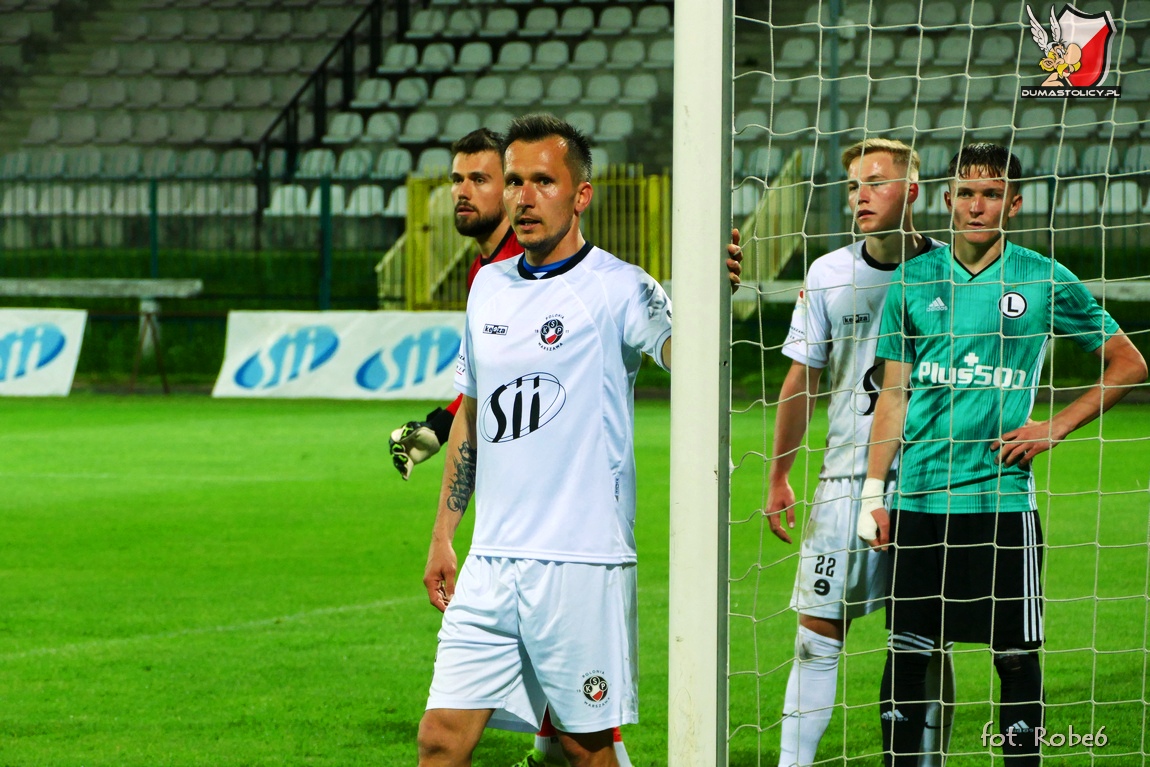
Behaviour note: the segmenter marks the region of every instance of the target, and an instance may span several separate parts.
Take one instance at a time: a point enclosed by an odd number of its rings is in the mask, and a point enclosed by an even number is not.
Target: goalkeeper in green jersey
[[[859,536],[878,549],[893,543],[887,616],[890,640],[880,698],[882,732],[887,765],[915,765],[927,702],[924,680],[929,659],[941,641],[989,644],[1001,682],[1000,730],[1007,739],[1002,751],[1012,767],[1038,765],[1039,751],[1035,730],[1043,724],[1042,674],[1037,652],[1043,641],[1042,542],[1031,464],[1033,459],[1111,407],[1147,376],[1147,365],[1137,349],[1073,274],[1053,260],[1005,240],[1005,229],[1024,203],[1018,191],[1021,164],[1004,146],[977,143],[963,148],[950,162],[946,203],[952,215],[953,244],[905,262],[891,280],[884,307],[877,356],[886,359],[883,388],[874,414],[867,474],[859,520]],[[1053,335],[1067,338],[1102,360],[1101,380],[1048,421],[1029,420],[1047,346]],[[882,484],[901,446],[899,486],[886,511]]]

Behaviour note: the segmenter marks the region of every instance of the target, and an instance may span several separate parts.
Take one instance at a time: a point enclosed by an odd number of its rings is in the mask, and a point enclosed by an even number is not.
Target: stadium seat
[[[30,159],[29,178],[40,180],[58,178],[64,174],[67,157],[64,151],[56,150],[47,150],[34,154]]]
[[[236,87],[236,98],[235,107],[241,109],[255,109],[267,107],[273,103],[273,93],[271,84],[267,79],[261,78],[245,79],[239,81]]]
[[[462,77],[455,76],[441,77],[436,81],[429,98],[426,102],[427,106],[443,108],[456,106],[466,98],[466,84]]]
[[[416,167],[417,172],[423,175],[443,174],[447,173],[451,165],[451,156],[449,150],[443,147],[433,147],[423,151],[420,155]]]
[[[192,187],[191,196],[182,212],[186,216],[212,216],[219,215],[221,210],[223,193],[221,187],[217,184],[197,184]]]
[[[1131,181],[1118,181],[1111,183],[1106,187],[1102,207],[1104,213],[1112,215],[1133,215],[1139,213],[1142,207],[1141,193],[1137,182]]]
[[[519,36],[525,38],[538,38],[549,37],[555,29],[559,28],[559,21],[558,12],[553,8],[545,6],[541,7],[534,7],[529,10],[523,23],[517,32]]]
[[[16,184],[5,187],[0,205],[0,216],[11,217],[31,214],[36,208],[36,188],[29,185]]]
[[[119,50],[113,47],[98,49],[92,56],[89,62],[83,71],[83,75],[100,76],[105,76],[117,71],[120,64],[120,57]]]
[[[791,80],[777,80],[770,74],[764,73],[759,76],[755,93],[751,98],[751,103],[769,105],[777,103],[781,104],[787,102],[791,95],[793,84]]]
[[[188,70],[189,74],[197,76],[207,76],[219,73],[227,69],[228,63],[227,49],[222,46],[201,46],[193,49],[191,61]]]
[[[113,195],[112,188],[105,184],[94,184],[82,186],[77,190],[74,202],[74,214],[84,216],[104,215],[111,212]]]
[[[343,215],[346,201],[344,188],[340,185],[336,184],[330,184],[330,209],[331,215]],[[322,186],[317,186],[312,193],[309,205],[308,204],[307,214],[314,217],[320,216],[322,208]]]
[[[160,143],[166,141],[170,133],[170,124],[167,114],[154,112],[142,113],[135,122],[135,130],[133,138],[134,143],[144,145]]]
[[[870,106],[859,111],[852,124],[861,127],[868,137],[872,137],[876,134],[884,134],[891,130],[891,116],[889,111],[881,107],[875,106]]]
[[[459,57],[454,70],[458,73],[473,73],[483,71],[492,64],[492,51],[489,43],[481,41],[473,41],[465,44],[460,51]]]
[[[611,74],[598,74],[591,77],[587,83],[585,92],[581,103],[585,105],[608,105],[614,103],[619,97],[621,93],[621,86],[618,76]]]
[[[371,176],[377,179],[392,180],[403,179],[410,173],[413,163],[410,151],[404,148],[392,147],[381,152],[374,171]]]
[[[91,96],[89,85],[85,80],[73,80],[66,83],[61,89],[56,101],[53,105],[54,110],[65,110],[78,109],[87,106]]]
[[[924,4],[921,25],[926,29],[948,29],[954,26],[958,20],[955,3],[944,0]]]
[[[794,88],[790,97],[790,102],[800,104],[814,104],[819,103],[823,96],[823,81],[816,74],[799,78],[793,81]],[[829,92],[830,83],[827,87]]]
[[[1033,170],[1036,166],[1036,155],[1033,147],[1028,144],[1014,142],[1010,147],[1010,151],[1019,159],[1023,172],[1023,177],[1031,176],[1035,175]]]
[[[199,86],[194,80],[173,80],[165,81],[164,92],[159,106],[166,110],[181,109],[195,104],[199,98]]]
[[[897,129],[903,127],[911,127],[918,133],[929,131],[932,127],[931,114],[928,109],[911,107],[900,110],[895,116],[893,125]]]
[[[424,48],[420,61],[415,68],[417,72],[431,74],[449,71],[455,63],[455,52],[452,43],[440,42],[430,44]]]
[[[1042,105],[1028,105],[1027,109],[1021,111],[1017,119],[1016,140],[1027,141],[1033,141],[1047,138],[1054,132],[1058,124],[1052,109]]]
[[[969,129],[971,116],[963,107],[950,107],[940,111],[936,117],[932,139],[944,139],[951,140],[963,138],[964,133],[964,127]]]
[[[617,99],[617,103],[625,105],[640,105],[652,103],[658,97],[658,82],[653,74],[642,72],[630,74],[624,84],[622,96]]]
[[[239,148],[226,151],[221,155],[218,168],[219,176],[225,178],[237,178],[250,176],[254,171],[255,167],[253,154],[248,150]]]
[[[29,156],[28,152],[24,150],[7,153],[0,158],[0,180],[11,180],[23,178],[27,175],[29,164]]]
[[[646,59],[643,66],[650,69],[665,69],[670,70],[673,66],[674,54],[674,40],[665,38],[663,39],[657,39],[651,42],[648,48]]]
[[[611,5],[604,9],[600,15],[597,26],[592,32],[597,35],[617,36],[630,32],[633,26],[633,15],[631,9],[625,6]]]
[[[775,111],[770,129],[773,134],[791,140],[805,140],[807,137],[800,134],[812,131],[812,122],[805,110],[794,108],[786,108]],[[740,117],[736,115],[736,129],[742,131],[736,135],[735,140],[757,139],[762,139],[764,127],[768,125],[767,114],[761,110],[750,110],[749,113],[741,113],[742,118],[740,128]]]
[[[861,104],[867,101],[870,91],[871,83],[867,75],[855,75],[841,78],[837,82],[840,103],[847,104]]]
[[[363,185],[353,189],[341,214],[346,216],[372,218],[383,215],[385,207],[385,197],[383,188],[377,185]]]
[[[1004,34],[990,34],[983,38],[979,44],[977,57],[971,61],[972,65],[981,69],[992,70],[997,70],[1007,63],[1015,61],[1015,48],[1014,39]],[[1035,47],[1036,55],[1039,53]]]
[[[640,67],[646,58],[646,52],[642,41],[630,38],[626,38],[616,42],[611,49],[611,57],[607,65],[608,69],[631,70]]]
[[[411,18],[409,27],[405,33],[406,37],[410,39],[430,39],[438,36],[446,29],[447,19],[443,10],[428,8],[417,10]]]
[[[378,68],[379,74],[402,74],[414,69],[419,60],[419,55],[415,46],[407,43],[398,43],[388,47],[384,53],[384,58]]]
[[[358,149],[347,149],[340,156],[332,178],[339,179],[349,179],[353,180],[366,178],[372,170],[373,160],[370,150],[356,148]]]
[[[1026,214],[1045,215],[1050,212],[1050,190],[1046,180],[1025,182],[1020,185],[1020,194],[1023,198],[1022,209]]]
[[[186,44],[174,43],[163,47],[163,55],[157,56],[155,65],[148,74],[171,75],[185,74],[191,66],[191,49]]]
[[[91,95],[87,105],[90,109],[113,109],[122,106],[127,98],[127,87],[125,82],[117,79],[100,82],[91,88]]]
[[[762,187],[752,181],[741,184],[732,191],[731,204],[731,215],[739,219],[746,217],[754,212],[763,193]]]
[[[558,36],[583,37],[594,27],[594,15],[592,9],[585,6],[571,4],[564,11],[558,28],[554,30],[554,34]]]
[[[84,179],[98,177],[102,171],[103,157],[99,150],[92,148],[73,150],[67,154],[63,176],[72,179]]]
[[[945,201],[945,193],[948,189],[948,183],[935,183],[926,185],[926,188],[920,191],[920,197],[925,198],[926,204],[925,212],[929,215],[943,216],[949,214]]]
[[[981,111],[972,135],[978,140],[986,140],[1001,141],[1010,136],[1013,131],[1012,121],[1013,117],[1012,109],[1001,106],[993,106]]]
[[[139,78],[128,82],[127,87],[127,96],[125,104],[128,108],[139,110],[150,109],[159,105],[163,96],[163,81],[156,78]]]
[[[753,108],[739,111],[734,117],[734,127],[735,133],[733,137],[734,141],[739,142],[753,140],[760,141],[764,140],[770,123],[767,113],[761,109]],[[778,110],[780,115],[786,112],[796,110]],[[803,112],[803,122],[807,121]]]
[[[262,42],[281,43],[291,36],[293,23],[291,14],[287,12],[273,12],[260,14],[256,26],[251,39]]]
[[[389,101],[391,96],[391,84],[389,80],[383,79],[367,79],[360,84],[355,99],[349,104],[352,109],[376,109]]]
[[[634,129],[634,120],[630,112],[623,110],[613,110],[603,114],[599,121],[598,130],[594,135],[594,141],[599,142],[624,141],[632,136]]]
[[[1129,147],[1126,151],[1122,167],[1122,172],[1129,174],[1150,172],[1150,144],[1138,144]]]
[[[273,190],[271,199],[265,215],[275,217],[299,216],[307,213],[308,203],[307,191],[303,186],[295,184],[286,184],[277,187]]]
[[[605,171],[611,163],[610,155],[606,149],[601,147],[591,147],[592,169],[592,173],[595,177],[599,176]]]
[[[920,38],[916,36],[903,40],[899,47],[898,54],[894,63],[897,67],[913,69],[917,69],[920,62],[932,62],[936,59],[934,39],[927,37]]]
[[[96,137],[97,129],[97,124],[94,116],[89,114],[75,114],[66,116],[61,122],[58,143],[76,145],[89,143]]]
[[[185,29],[185,20],[183,14],[178,12],[168,12],[153,15],[149,17],[147,38],[152,41],[167,42],[177,40],[183,37]]]
[[[540,104],[547,107],[558,106],[567,106],[575,103],[582,98],[583,81],[576,76],[564,74],[553,78],[549,84],[545,95]]]
[[[149,201],[150,193],[148,184],[124,184],[117,186],[114,190],[110,212],[119,216],[140,216],[149,213]]]
[[[1111,122],[1102,124],[1099,133],[1100,137],[1105,138],[1112,136],[1116,140],[1128,139],[1136,134],[1142,122],[1135,108],[1127,105],[1115,106],[1113,116],[1107,115]]]
[[[807,37],[788,37],[783,44],[781,52],[774,63],[777,69],[791,69],[809,66],[811,62],[817,60],[818,50],[815,40]]]
[[[590,111],[584,110],[574,110],[563,115],[563,119],[582,133],[587,136],[594,136],[596,123],[595,117]]]
[[[336,166],[336,159],[334,151],[330,149],[312,149],[305,152],[300,161],[299,168],[296,175],[298,179],[311,180],[329,177],[334,173]]]
[[[263,48],[252,46],[237,46],[230,52],[230,63],[229,70],[234,75],[238,75],[261,72],[265,65],[265,54]]]
[[[507,93],[507,82],[503,76],[497,75],[487,75],[476,80],[472,87],[472,92],[466,103],[470,106],[490,106],[501,103],[505,100]]]
[[[482,123],[490,129],[498,133],[506,133],[514,117],[510,112],[499,110],[487,113]]]
[[[465,7],[458,8],[452,12],[443,31],[444,38],[452,39],[469,39],[477,36],[482,26],[482,17],[477,10]]]
[[[920,10],[918,6],[909,2],[898,1],[884,4],[881,20],[881,25],[903,31],[908,28],[918,26],[920,22]]]
[[[134,42],[142,40],[149,34],[149,18],[145,15],[136,15],[125,18],[112,38],[115,42]]]
[[[858,55],[858,64],[864,66],[869,65],[870,71],[880,74],[886,66],[892,61],[895,55],[895,47],[894,40],[889,37],[877,33],[867,38],[858,41],[859,48]]]
[[[177,171],[177,159],[176,154],[171,148],[158,148],[145,152],[141,161],[140,175],[145,178],[164,178],[174,176]]]
[[[818,118],[818,128],[821,133],[825,134],[837,132],[841,134],[852,130],[852,124],[846,112],[841,107],[838,111],[838,122],[837,127],[832,124],[831,117],[833,113],[829,108],[824,108],[819,111]]]
[[[97,133],[93,141],[97,144],[120,144],[130,141],[133,131],[133,121],[131,115],[125,111],[103,116],[98,124]]]
[[[400,118],[396,113],[378,112],[369,118],[363,135],[360,140],[361,143],[391,143],[399,133],[400,127]]]
[[[187,152],[179,162],[179,175],[191,178],[207,178],[215,175],[218,164],[218,158],[214,150],[206,148],[196,148]]]
[[[570,68],[575,70],[596,69],[604,65],[607,59],[608,53],[606,45],[601,40],[584,40],[577,45],[573,53]]]
[[[50,184],[40,188],[37,197],[37,202],[35,210],[29,213],[39,216],[49,216],[74,215],[75,195],[72,187],[61,184]]]
[[[433,139],[439,132],[439,121],[437,116],[433,113],[425,111],[418,111],[410,114],[404,125],[403,131],[395,138],[400,144],[418,144],[425,143]]]
[[[416,107],[426,102],[429,97],[427,81],[420,77],[405,77],[396,84],[389,103],[392,108]]]
[[[209,10],[191,13],[186,20],[183,38],[190,41],[207,41],[217,39],[221,30],[221,19],[218,14]]]
[[[921,78],[918,84],[918,102],[923,105],[940,104],[951,99],[952,82],[953,78],[949,77]]]
[[[635,23],[630,33],[643,35],[670,34],[672,30],[672,19],[669,7],[662,5],[648,5],[641,8],[635,18]]]
[[[783,162],[782,151],[776,146],[770,147],[757,147],[749,153],[744,164],[744,170],[748,175],[752,175],[762,179],[766,182],[772,181],[780,170]]]
[[[149,46],[125,46],[121,50],[116,71],[116,75],[123,77],[130,77],[142,75],[152,76],[157,73],[157,57],[154,49]]]
[[[873,101],[880,103],[905,103],[912,100],[914,88],[918,83],[918,79],[913,76],[898,76],[881,79],[875,83]]]
[[[351,143],[359,139],[363,133],[364,125],[362,116],[357,113],[345,113],[338,113],[332,118],[323,139],[324,145],[341,145]]]
[[[479,117],[476,113],[467,111],[454,111],[448,115],[442,130],[438,136],[438,141],[445,144],[449,144],[469,133],[479,129],[481,125]]]
[[[282,75],[293,74],[305,68],[302,52],[298,46],[290,45],[272,47],[270,56],[267,57],[264,69],[265,73]]]
[[[208,127],[206,115],[202,112],[196,111],[188,111],[172,116],[170,139],[175,144],[195,144],[205,139]]]
[[[491,71],[504,72],[511,72],[520,71],[528,68],[532,62],[533,54],[530,44],[523,41],[514,41],[501,46],[497,61],[491,66]]]
[[[960,13],[959,23],[978,29],[982,29],[993,24],[996,20],[995,5],[989,0],[975,0],[968,8],[964,5]]]
[[[405,218],[407,210],[407,191],[406,186],[400,186],[392,191],[383,212],[383,216],[389,218]]]
[[[1055,214],[1082,215],[1093,214],[1099,210],[1098,190],[1096,184],[1090,181],[1072,181],[1064,185],[1055,206]]]
[[[540,43],[535,50],[534,60],[530,68],[535,71],[548,71],[557,70],[566,66],[569,60],[569,52],[567,43],[559,40],[550,40]]]
[[[1064,114],[1061,121],[1063,126],[1063,136],[1067,139],[1084,139],[1094,136],[1097,132],[1099,127],[1097,115],[1092,107],[1079,104],[1069,107]]]
[[[1118,172],[1120,167],[1119,148],[1106,145],[1093,145],[1086,148],[1082,153],[1078,166],[1079,173],[1087,175],[1097,175],[1114,174]]]
[[[920,176],[925,179],[942,178],[945,174],[950,158],[953,153],[949,148],[928,142],[916,147],[920,155]],[[901,119],[896,118],[896,125],[904,124]]]
[[[519,26],[519,17],[517,12],[510,8],[497,8],[488,11],[482,28],[478,35],[483,38],[502,38],[507,37],[515,33]]]
[[[198,104],[201,108],[214,110],[230,107],[236,101],[236,94],[234,82],[227,78],[216,78],[209,81],[200,92]]]
[[[253,13],[245,11],[232,11],[221,14],[219,40],[227,42],[239,42],[247,40],[254,36],[256,25],[256,19]]]
[[[502,102],[508,106],[523,107],[536,103],[543,97],[543,83],[541,78],[535,75],[521,75],[516,77],[509,83],[506,96]]]

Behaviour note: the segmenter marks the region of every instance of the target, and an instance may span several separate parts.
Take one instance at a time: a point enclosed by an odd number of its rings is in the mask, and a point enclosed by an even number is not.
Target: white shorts
[[[514,731],[537,732],[547,706],[555,728],[572,733],[597,732],[638,721],[637,690],[636,566],[632,565],[607,565],[471,556],[466,559],[456,584],[456,592],[444,615],[427,709],[494,709],[489,726]]]
[[[888,552],[874,551],[857,536],[857,523],[863,479],[822,479],[817,486],[800,548],[800,560],[790,607],[801,614],[828,619],[850,619],[884,608],[887,591]],[[894,490],[896,483],[892,480],[887,487],[888,494]]]

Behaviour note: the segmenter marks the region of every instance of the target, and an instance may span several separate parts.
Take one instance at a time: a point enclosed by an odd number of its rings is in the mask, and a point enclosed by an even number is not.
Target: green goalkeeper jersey
[[[1033,474],[1027,467],[997,465],[990,444],[1002,434],[1025,424],[1032,410],[1046,348],[1052,336],[1070,338],[1085,351],[1092,352],[1120,329],[1071,271],[1043,255],[1007,242],[1002,256],[975,276],[953,257],[950,246],[937,249],[903,263],[892,277],[884,307],[876,356],[910,364],[910,390],[904,427],[898,491],[892,507],[918,512],[959,513],[1033,510],[1035,506]]]

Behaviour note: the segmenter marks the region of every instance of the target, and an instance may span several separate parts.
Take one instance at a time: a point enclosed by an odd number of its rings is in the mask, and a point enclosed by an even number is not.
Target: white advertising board
[[[87,316],[85,310],[0,308],[0,396],[67,396],[70,392],[82,343]]]
[[[453,381],[465,315],[461,312],[411,312],[389,311],[365,312],[270,312],[232,311],[228,317],[225,356],[212,396],[219,397],[450,400],[456,396]]]

